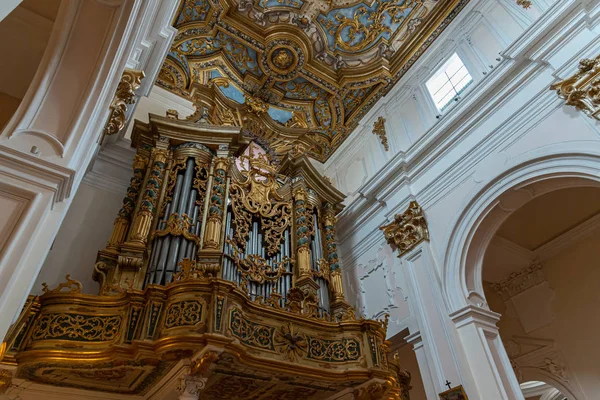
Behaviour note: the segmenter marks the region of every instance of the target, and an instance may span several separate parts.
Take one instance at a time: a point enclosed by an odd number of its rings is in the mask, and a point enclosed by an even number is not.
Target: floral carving
[[[409,251],[422,241],[429,240],[429,234],[426,221],[422,209],[416,201],[412,201],[406,211],[402,214],[397,214],[394,218],[394,222],[379,228],[383,231],[388,243],[397,247],[400,257]]]
[[[307,341],[305,335],[298,333],[297,329],[290,323],[283,325],[276,331],[275,338],[275,345],[279,351],[287,356],[290,362],[294,362],[297,357],[302,357],[307,351]]]

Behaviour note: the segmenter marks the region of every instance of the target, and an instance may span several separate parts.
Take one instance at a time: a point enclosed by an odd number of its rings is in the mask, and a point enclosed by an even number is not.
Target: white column
[[[412,345],[416,356],[420,374],[423,382],[426,395],[428,399],[436,399],[439,393],[434,384],[434,380],[431,374],[431,370],[429,364],[427,355],[420,332],[415,332],[405,338],[407,342]]]
[[[423,242],[401,257],[401,261],[408,285],[411,311],[415,321],[411,334],[406,339],[414,348],[428,399],[437,399],[439,394],[448,389],[445,382],[449,381],[452,387],[462,385],[470,400],[524,400],[523,396],[501,341],[496,324],[499,319],[499,315],[490,311],[471,306],[450,315],[442,295],[440,281],[428,241]]]
[[[453,325],[443,301],[429,242],[422,242],[409,252],[402,256],[401,260],[407,283],[411,313],[416,319],[416,328],[408,339],[414,341],[415,349],[428,398],[436,399],[439,393],[447,389],[446,381],[451,382],[452,386],[465,385],[463,377],[460,373],[452,336]]]
[[[501,340],[496,324],[500,318],[500,314],[475,306],[468,306],[450,315],[456,325],[457,332],[480,398],[487,400],[525,400]]]

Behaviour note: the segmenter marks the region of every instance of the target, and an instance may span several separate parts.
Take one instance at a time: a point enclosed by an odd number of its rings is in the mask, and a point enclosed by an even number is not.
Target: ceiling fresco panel
[[[317,160],[324,161],[339,147],[377,100],[387,93],[465,6],[468,0],[225,0],[183,0],[174,22],[178,33],[156,83],[177,94],[194,100],[196,85],[214,87],[231,100],[248,105],[249,112],[258,112],[267,125],[278,127],[287,139],[295,137],[305,145],[304,151]]]

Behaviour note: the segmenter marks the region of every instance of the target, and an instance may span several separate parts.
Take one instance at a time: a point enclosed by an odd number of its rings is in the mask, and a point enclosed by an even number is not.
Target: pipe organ
[[[401,369],[398,360],[387,359],[386,322],[358,318],[344,298],[341,269],[336,242],[336,215],[342,208],[343,195],[319,174],[305,155],[277,153],[266,143],[237,127],[151,115],[149,124],[136,121],[133,137],[136,152],[131,182],[107,246],[99,252],[93,275],[101,286],[98,295],[81,293],[81,285],[67,276],[67,282],[54,289],[46,288],[43,296],[31,297],[9,334],[5,359],[17,366],[17,377],[37,382],[125,394],[147,396],[170,375],[178,380],[180,399],[408,399],[409,375]]]

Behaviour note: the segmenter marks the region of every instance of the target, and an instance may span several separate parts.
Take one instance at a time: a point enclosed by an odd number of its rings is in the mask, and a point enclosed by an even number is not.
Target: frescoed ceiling
[[[289,133],[286,137],[302,134],[311,144],[307,150],[316,160],[325,161],[357,125],[359,120],[401,77],[466,4],[468,0],[183,0],[173,25],[179,30],[156,83],[182,96],[193,97],[195,85],[214,86],[228,99],[241,104],[260,105],[258,112],[262,112],[264,118]]]

